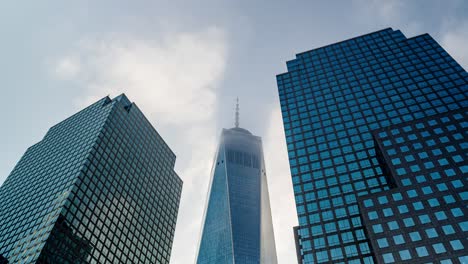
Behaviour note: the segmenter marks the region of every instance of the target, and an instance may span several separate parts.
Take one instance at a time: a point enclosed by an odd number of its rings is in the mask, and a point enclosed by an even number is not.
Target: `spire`
[[[235,121],[235,127],[238,128],[239,126],[239,100],[237,97],[236,106]]]

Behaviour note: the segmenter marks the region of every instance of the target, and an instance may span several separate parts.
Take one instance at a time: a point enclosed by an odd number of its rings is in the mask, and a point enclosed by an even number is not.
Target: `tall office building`
[[[468,145],[467,139],[468,73],[427,34],[407,39],[400,31],[389,28],[296,55],[296,59],[287,62],[288,72],[277,76],[277,80],[295,196],[299,226],[294,228],[299,263],[400,263],[404,262],[423,263],[456,263],[467,262],[468,248],[467,174],[468,170],[466,156]]]
[[[169,263],[171,247],[175,228],[182,182],[174,171],[175,156],[141,111],[122,94],[112,100],[106,97],[52,127],[41,141],[29,148],[0,188],[0,254],[11,263]]]
[[[248,131],[239,127],[237,110],[235,127],[230,129],[223,129],[220,141],[213,164],[210,187],[197,259],[197,264],[232,264],[236,263],[243,264],[256,263],[275,264],[277,261],[271,213],[261,138],[253,135]]]

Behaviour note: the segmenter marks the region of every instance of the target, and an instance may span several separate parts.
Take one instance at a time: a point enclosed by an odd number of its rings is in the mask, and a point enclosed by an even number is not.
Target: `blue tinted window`
[[[450,241],[450,244],[453,250],[460,250],[464,249],[464,247],[460,240],[454,240]]]
[[[395,260],[392,253],[387,253],[383,255],[384,263],[394,263],[395,261]]]
[[[401,250],[403,251],[399,251],[400,258],[403,260],[407,260],[411,259],[411,255],[409,250]]]
[[[417,247],[416,250],[418,256],[420,257],[424,257],[429,255],[427,250],[426,247],[422,246],[423,247]]]
[[[413,242],[418,241],[422,240],[421,239],[421,237],[419,233],[420,232],[412,232],[410,233],[409,234],[409,235],[411,239]]]
[[[377,242],[380,248],[384,248],[389,246],[388,242],[386,238],[380,238],[382,239],[378,239]]]

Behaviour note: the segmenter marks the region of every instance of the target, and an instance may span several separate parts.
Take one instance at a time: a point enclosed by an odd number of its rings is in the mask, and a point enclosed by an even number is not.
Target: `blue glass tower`
[[[299,222],[299,226],[294,229],[299,263],[377,263],[408,262],[424,263],[437,260],[443,263],[458,263],[463,261],[467,251],[466,237],[468,218],[466,207],[466,130],[465,115],[468,104],[468,73],[427,34],[407,39],[400,31],[388,28],[383,30],[298,54],[295,59],[287,62],[288,72],[277,76],[277,80]],[[416,231],[422,236],[419,241],[408,236]],[[436,124],[433,129],[423,129],[429,122]],[[453,122],[462,122],[460,126],[445,128]],[[459,234],[442,238],[443,234],[452,234],[452,229]],[[398,159],[402,164],[390,163]]]
[[[172,241],[176,222],[182,182],[174,171],[175,156],[141,111],[122,94],[114,99],[106,97],[52,127],[41,141],[29,148],[0,188],[0,256],[12,263],[169,263]]]
[[[197,259],[197,264],[232,264],[236,263],[249,264],[261,263],[276,264],[277,260],[266,177],[261,138],[253,135],[249,131],[238,127],[238,110],[236,116],[236,127],[223,130],[213,166],[210,188]]]

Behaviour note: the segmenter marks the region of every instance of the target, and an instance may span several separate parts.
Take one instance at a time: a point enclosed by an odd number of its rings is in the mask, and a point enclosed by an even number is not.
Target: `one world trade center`
[[[276,264],[277,260],[269,198],[261,138],[252,134],[247,130],[239,127],[239,113],[237,104],[235,128],[223,129],[220,141],[213,164],[207,204],[205,211],[203,227],[196,264],[251,264],[261,263]]]

